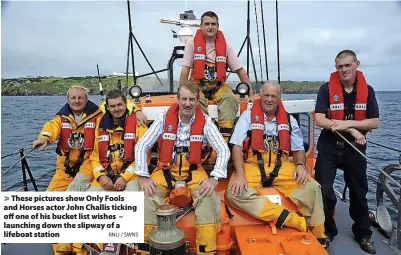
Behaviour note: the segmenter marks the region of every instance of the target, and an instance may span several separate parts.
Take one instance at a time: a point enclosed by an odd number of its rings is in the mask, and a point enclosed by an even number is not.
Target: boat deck
[[[336,209],[336,221],[337,227],[339,231],[339,235],[330,243],[328,250],[329,254],[338,255],[350,254],[355,255],[364,255],[369,254],[360,249],[359,244],[355,241],[351,230],[351,226],[353,222],[348,213],[349,203],[338,199]],[[378,231],[378,229],[372,226],[371,230],[373,231],[372,239],[376,247],[376,254],[383,255],[388,255],[401,254],[400,250],[397,252],[395,251],[387,245],[388,241],[384,235]]]

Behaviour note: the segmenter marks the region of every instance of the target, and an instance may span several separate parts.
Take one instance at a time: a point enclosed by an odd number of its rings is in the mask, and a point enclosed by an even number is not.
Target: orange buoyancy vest
[[[203,80],[205,77],[206,55],[206,41],[203,34],[202,30],[198,29],[194,38],[194,53],[193,68],[192,75],[194,79]],[[226,67],[227,45],[223,33],[218,29],[216,36],[215,44],[216,58],[217,80],[222,82],[226,82]]]
[[[136,131],[137,121],[135,113],[132,113],[127,116],[125,120],[123,142],[124,140],[124,154],[122,160],[129,163],[133,162],[135,159],[135,147]],[[99,159],[102,166],[106,169],[109,164],[108,152],[108,148],[110,141],[110,134],[107,130],[107,127],[111,127],[113,125],[113,121],[110,115],[106,113],[102,118],[99,130],[99,140],[98,144],[99,152]]]
[[[264,129],[265,131],[264,122],[264,113],[262,109],[260,99],[256,99],[252,106],[251,115],[251,146],[252,150],[255,150],[260,152],[264,152]],[[284,152],[290,152],[290,121],[281,100],[279,100],[277,109],[276,113],[277,127],[279,139],[279,148]]]
[[[345,112],[344,102],[343,87],[341,83],[338,71],[331,73],[331,74],[328,86],[329,94],[329,102],[328,117],[329,119],[344,120]],[[368,87],[364,76],[362,72],[356,70],[356,90],[355,107],[354,120],[361,120],[366,119],[366,115],[368,95]]]
[[[164,167],[170,167],[172,160],[172,156],[177,135],[179,120],[179,109],[178,104],[174,104],[167,111],[165,119],[163,136],[159,140],[159,147],[160,151],[159,156],[159,160],[163,168]],[[206,120],[199,105],[197,107],[195,113],[195,121],[191,124],[190,139],[190,151],[189,160],[190,164],[201,164],[202,155],[203,135],[203,130],[206,123]]]
[[[100,113],[100,112],[90,117],[88,117],[98,111],[98,106],[92,102],[88,101],[84,109],[84,113],[86,114],[88,119],[76,127],[76,131],[84,125],[83,137],[83,142],[82,146],[79,146],[78,149],[83,150],[92,150],[94,146],[95,136],[96,118]],[[69,118],[63,117],[71,115],[71,110],[67,103],[60,110],[57,114],[61,116],[61,128],[59,141],[58,148],[61,152],[65,153],[70,152],[71,148],[68,144],[70,139],[73,132],[73,128]]]

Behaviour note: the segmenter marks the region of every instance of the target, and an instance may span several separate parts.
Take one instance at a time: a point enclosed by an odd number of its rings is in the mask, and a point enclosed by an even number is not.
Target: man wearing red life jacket
[[[327,247],[327,238],[324,232],[324,218],[323,205],[320,185],[310,177],[306,169],[306,157],[303,142],[303,136],[295,118],[286,113],[281,101],[280,88],[277,82],[267,81],[261,89],[260,94],[260,99],[255,100],[252,109],[244,111],[237,123],[230,142],[233,146],[232,155],[235,171],[230,179],[226,195],[230,204],[242,210],[259,219],[269,222],[274,222],[277,228],[285,226],[294,228],[304,232],[310,229],[322,246]],[[285,196],[290,198],[297,206],[303,217],[294,212],[290,212],[282,206],[272,202],[267,197],[260,195],[263,187],[273,186]],[[291,152],[294,162],[287,160]]]
[[[33,147],[42,150],[46,148],[48,144],[58,141],[56,152],[57,152],[56,172],[48,186],[47,191],[86,191],[90,186],[94,178],[90,160],[90,156],[95,145],[95,128],[102,115],[100,107],[88,99],[88,93],[86,88],[79,86],[72,86],[67,93],[67,103],[62,107],[54,118],[43,126],[38,139],[33,142]],[[58,243],[53,245],[54,255],[64,255],[68,254],[81,255],[87,254],[87,250],[82,248],[82,244]],[[140,111],[137,118],[144,122],[146,118]]]
[[[372,231],[370,230],[371,224],[368,212],[367,197],[368,187],[366,170],[367,162],[359,153],[340,137],[336,132],[341,132],[344,137],[355,145],[362,153],[366,154],[366,133],[370,130],[378,128],[379,122],[379,110],[375,95],[374,89],[366,83],[363,73],[357,70],[360,64],[354,52],[349,50],[343,50],[335,57],[335,64],[337,71],[331,74],[329,82],[322,85],[318,92],[315,112],[317,125],[323,128],[319,137],[317,145],[318,154],[315,166],[315,178],[321,184],[325,213],[325,228],[328,236],[332,241],[338,232],[333,215],[336,204],[336,196],[334,192],[333,185],[338,167],[344,170],[345,183],[349,187],[350,197],[350,215],[354,222],[352,229],[355,239],[360,245],[361,249],[368,253],[375,254],[375,247],[371,239]]]
[[[95,136],[95,124],[98,117],[102,112],[97,105],[88,99],[87,89],[79,86],[72,86],[67,93],[67,102],[59,111],[54,118],[43,126],[38,139],[33,142],[33,147],[42,150],[47,147],[47,145],[58,141],[56,150],[57,154],[56,172],[49,184],[47,190],[50,191],[66,191],[70,184],[69,190],[76,191],[82,191],[88,188],[93,177],[90,165],[89,156],[93,149]]]
[[[219,178],[227,178],[227,165],[230,154],[228,146],[210,117],[204,115],[198,104],[199,100],[199,87],[191,83],[180,85],[177,94],[177,104],[172,105],[166,112],[160,115],[150,127],[143,137],[137,144],[135,149],[136,161],[135,173],[138,177],[137,181],[141,189],[145,194],[145,244],[139,246],[140,250],[148,251],[149,232],[157,226],[157,220],[154,209],[167,201],[181,207],[192,201],[196,217],[196,232],[197,254],[214,254],[216,250],[216,236],[221,219],[219,211],[219,198],[215,191]],[[209,177],[201,164],[203,148],[208,142],[217,153],[216,163]],[[158,141],[159,148],[159,165],[150,176],[148,169],[148,165],[146,161],[146,152]],[[187,192],[179,192],[179,189],[183,190]]]
[[[92,166],[94,177],[92,184],[88,191],[121,191],[125,190],[134,191],[140,191],[132,186],[126,184],[136,177],[134,173],[135,161],[135,146],[137,142],[147,130],[147,126],[142,124],[137,118],[136,114],[140,109],[127,100],[120,90],[111,90],[106,96],[106,108],[104,113],[97,123],[95,144],[93,152],[90,158]]]
[[[189,79],[195,81],[201,89],[200,98],[200,105],[204,113],[208,115],[208,100],[215,100],[218,105],[220,131],[227,142],[232,132],[232,128],[239,108],[239,105],[232,91],[232,88],[226,83],[227,73],[226,75],[227,68],[236,73],[241,81],[247,83],[251,87],[251,83],[244,68],[241,65],[240,61],[232,47],[227,43],[223,34],[219,29],[219,24],[218,17],[213,11],[207,11],[201,17],[201,27],[197,31],[193,38],[188,39],[185,47],[180,78],[180,84],[187,82]],[[249,100],[253,100],[253,90],[251,88],[249,94]],[[212,158],[210,163],[214,163]]]

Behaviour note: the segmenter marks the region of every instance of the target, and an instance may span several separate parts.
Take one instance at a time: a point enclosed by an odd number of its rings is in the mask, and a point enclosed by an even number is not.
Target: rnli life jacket
[[[79,130],[82,126],[84,130],[83,132],[73,132],[72,124],[66,116],[70,116],[72,113],[70,108],[68,104],[66,104],[61,108],[57,114],[61,117],[61,126],[60,137],[57,145],[56,152],[59,155],[64,155],[65,157],[64,165],[66,173],[73,177],[79,172],[79,169],[83,162],[85,153],[93,149],[94,145],[95,137],[96,117],[100,115],[99,107],[96,104],[89,100],[86,105],[84,109],[84,113],[86,114],[85,120],[78,125],[74,130]],[[70,167],[70,158],[69,156],[71,149],[76,148],[80,150],[80,154],[78,158],[74,164]],[[76,145],[77,140],[78,140],[78,144]]]
[[[179,120],[179,109],[178,104],[174,104],[167,111],[165,119],[163,136],[159,139],[158,143],[159,147],[159,161],[162,168],[170,168],[172,161],[172,155],[174,150],[174,146],[177,135],[178,126]],[[197,106],[195,113],[195,121],[191,124],[190,143],[190,151],[189,160],[190,164],[196,165],[201,164],[202,156],[203,135],[203,131],[206,121],[205,117],[202,112],[200,106]]]
[[[133,112],[125,117],[124,124],[124,128],[122,133],[122,137],[124,142],[123,144],[116,144],[110,145],[110,134],[107,129],[113,129],[113,120],[110,114],[107,111],[102,118],[99,127],[99,142],[98,140],[99,158],[100,162],[104,168],[104,169],[108,169],[111,162],[109,157],[110,153],[116,150],[120,150],[121,154],[120,155],[120,159],[124,161],[124,165],[127,166],[135,160],[134,150],[135,146],[136,130],[137,121],[136,116]],[[126,169],[122,169],[123,172]]]
[[[341,83],[339,73],[337,72],[332,72],[330,78],[328,87],[329,93],[329,102],[330,106],[328,110],[328,119],[344,120],[345,116],[344,98],[343,91],[343,87]],[[368,87],[364,76],[362,72],[356,70],[356,94],[354,112],[354,120],[361,120],[366,119],[367,102],[368,94]]]
[[[194,57],[193,64],[192,77],[196,80],[205,80],[206,55],[206,41],[203,34],[202,30],[198,29],[195,35],[194,40]],[[217,73],[217,81],[222,82],[226,81],[226,68],[227,45],[223,33],[218,29],[216,36],[215,44],[216,58],[215,60]]]
[[[61,129],[59,141],[58,146],[58,150],[63,153],[68,153],[75,146],[75,142],[78,138],[78,149],[83,150],[92,150],[94,146],[96,121],[96,118],[100,113],[88,118],[83,122],[78,125],[75,130],[80,129],[83,125],[84,129],[83,133],[79,132],[73,132],[72,124],[69,119],[70,118],[64,117],[72,114],[68,104],[65,104],[60,110],[57,115],[61,116]],[[88,101],[87,105],[84,110],[85,114],[88,116],[94,113],[98,108],[95,104],[90,101]]]
[[[290,134],[291,130],[290,119],[290,115],[286,112],[281,100],[279,101],[276,113],[277,126],[279,141],[279,148],[275,166],[267,179],[262,153],[265,151],[264,146],[264,132],[265,128],[264,123],[264,114],[260,103],[260,99],[256,99],[251,110],[251,130],[248,134],[248,137],[244,140],[243,145],[244,159],[248,158],[249,153],[256,154],[259,168],[260,169],[262,186],[267,187],[271,186],[281,167],[281,157],[284,153],[288,155],[290,151]]]
[[[168,188],[171,190],[169,198],[170,198],[170,203],[174,204],[179,207],[183,207],[188,204],[191,200],[190,192],[187,186],[173,187],[172,182],[174,181],[177,185],[177,182],[170,172],[170,170],[172,163],[172,157],[173,151],[177,152],[189,152],[184,150],[187,148],[177,148],[174,146],[177,135],[179,120],[179,109],[178,104],[174,104],[167,111],[165,119],[163,136],[159,140],[159,164],[161,168]],[[197,166],[202,163],[203,130],[206,123],[206,120],[199,105],[195,112],[195,121],[191,124],[190,139],[190,145],[189,160],[190,166],[185,182],[190,182],[192,179],[192,170],[197,169]],[[179,170],[181,176],[181,160],[180,163]]]

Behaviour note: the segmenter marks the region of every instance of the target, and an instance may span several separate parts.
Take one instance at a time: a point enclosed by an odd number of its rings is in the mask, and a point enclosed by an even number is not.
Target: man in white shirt
[[[145,243],[148,243],[149,233],[157,225],[157,218],[153,211],[167,199],[173,204],[183,207],[192,201],[195,209],[197,235],[197,254],[213,254],[216,250],[216,238],[218,226],[220,222],[219,199],[215,192],[219,178],[227,178],[227,165],[230,155],[230,151],[223,137],[210,117],[203,114],[199,104],[199,87],[189,82],[180,86],[177,95],[177,104],[172,105],[167,112],[162,114],[158,117],[135,147],[136,163],[135,173],[138,177],[137,181],[141,190],[145,192]],[[201,164],[204,156],[204,149],[208,142],[217,153],[216,163],[209,177]],[[148,169],[147,153],[157,140],[159,144],[159,165],[150,176]]]

